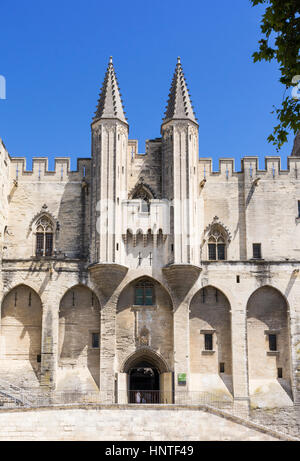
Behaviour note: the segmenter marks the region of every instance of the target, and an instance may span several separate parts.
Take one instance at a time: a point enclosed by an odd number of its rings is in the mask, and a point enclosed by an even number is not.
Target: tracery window
[[[146,189],[142,186],[140,186],[133,195],[132,198],[133,199],[140,199],[142,200],[142,204],[141,211],[144,212],[150,212],[150,201],[152,198],[151,196]]]
[[[218,227],[214,227],[210,233],[208,240],[208,259],[211,260],[225,260],[226,258],[226,240],[220,228]]]
[[[155,298],[154,295],[154,286],[152,282],[144,281],[142,281],[135,285],[135,305],[140,306],[145,306],[154,305]]]
[[[53,253],[53,224],[47,216],[42,216],[38,221],[36,225],[36,256],[51,256]]]

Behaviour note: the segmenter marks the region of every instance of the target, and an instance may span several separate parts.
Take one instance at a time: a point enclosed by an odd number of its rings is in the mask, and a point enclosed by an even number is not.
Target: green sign
[[[181,384],[186,384],[186,373],[179,373],[178,376],[178,383]]]

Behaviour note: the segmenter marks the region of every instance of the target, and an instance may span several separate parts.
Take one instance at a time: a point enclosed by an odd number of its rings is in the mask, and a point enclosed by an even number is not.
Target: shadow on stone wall
[[[61,300],[59,314],[59,367],[68,373],[61,373],[63,380],[68,381],[68,385],[73,388],[90,386],[88,382],[92,379],[99,388],[100,358],[100,352],[99,347],[93,341],[93,335],[99,335],[100,342],[100,307],[99,302],[96,296],[89,288],[79,285],[70,289]]]
[[[3,300],[1,314],[1,333],[4,343],[3,360],[1,364],[2,371],[6,380],[12,379],[14,383],[19,383],[27,387],[36,386],[36,381],[32,383],[32,376],[30,376],[30,370],[31,368],[38,381],[40,377],[41,340],[42,334],[42,304],[40,298],[36,292],[26,285],[20,285],[11,290]],[[30,367],[26,366],[30,363]]]

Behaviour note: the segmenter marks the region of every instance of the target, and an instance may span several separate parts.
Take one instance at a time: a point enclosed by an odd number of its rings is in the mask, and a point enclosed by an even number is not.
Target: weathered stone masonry
[[[300,216],[300,160],[295,151],[288,159],[288,171],[280,170],[280,157],[266,157],[265,170],[259,170],[257,157],[243,157],[241,171],[235,171],[233,158],[220,159],[218,172],[213,171],[211,158],[198,158],[198,127],[180,62],[176,66],[160,138],[147,141],[146,154],[139,154],[137,141],[128,139],[129,126],[125,116],[114,68],[110,59],[92,126],[92,154],[90,159],[78,159],[77,171],[70,171],[69,158],[56,158],[54,171],[49,171],[46,158],[34,158],[32,171],[27,171],[25,158],[11,158],[1,140],[0,147],[0,235],[1,248],[0,289],[2,294],[0,348],[0,379],[31,390],[73,391],[84,392],[101,390],[105,402],[127,403],[127,393],[136,384],[130,374],[139,369],[150,370],[157,376],[154,389],[164,393],[164,403],[176,402],[184,391],[189,397],[210,393],[236,405],[257,408],[292,408],[300,402]]]

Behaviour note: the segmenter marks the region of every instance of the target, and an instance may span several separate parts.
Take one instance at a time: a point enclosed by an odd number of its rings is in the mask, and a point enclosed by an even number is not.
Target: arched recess
[[[142,182],[139,182],[129,194],[129,199],[141,199],[147,202],[147,204],[150,200],[155,198],[155,195],[150,186]]]
[[[157,281],[150,277],[141,277],[128,283],[120,294],[117,306],[116,329],[116,350],[119,367],[119,380],[118,387],[120,396],[131,388],[128,380],[129,367],[121,364],[130,363],[131,369],[134,358],[136,365],[144,364],[142,368],[150,368],[157,369],[159,376],[158,390],[166,392],[167,398],[171,399],[172,391],[171,369],[173,370],[173,308],[171,297],[165,288]]]
[[[121,373],[129,373],[130,369],[135,367],[141,362],[148,362],[158,369],[159,373],[166,373],[170,371],[167,363],[162,356],[153,350],[147,347],[148,348],[142,348],[138,350],[129,356],[121,366]]]
[[[248,359],[249,388],[251,400],[254,405],[261,406],[283,406],[291,404],[290,393],[291,384],[290,361],[290,341],[288,315],[288,305],[284,296],[276,289],[270,286],[263,286],[255,291],[250,297],[247,304],[247,337]]]
[[[5,297],[2,303],[1,312],[1,348],[0,375],[3,379],[19,386],[29,388],[39,386],[41,363],[42,316],[42,303],[38,294],[29,286],[21,284],[11,290]]]
[[[232,390],[232,358],[231,335],[231,323],[230,304],[227,298],[218,288],[211,286],[206,286],[196,293],[190,303],[189,323],[190,339],[190,356],[191,390],[196,391],[207,391],[221,395],[226,399],[231,398]]]
[[[59,340],[58,363],[58,390],[76,390],[80,391],[91,390],[98,390],[99,387],[100,375],[100,305],[97,296],[87,287],[82,285],[77,285],[68,290],[60,302],[59,317]]]
[[[154,199],[155,195],[152,190],[150,186],[142,182],[139,182],[129,194],[129,199],[132,200],[139,199],[143,202],[141,204],[140,212],[145,212],[149,213],[150,211],[150,200]]]
[[[156,352],[163,356],[171,370],[173,367],[173,309],[171,297],[167,291],[161,284],[151,277],[145,276],[131,281],[122,291],[119,297],[117,308],[116,333],[118,364],[123,363],[127,356],[145,345],[152,348]],[[142,290],[140,287],[145,284],[145,298],[138,298],[138,295]],[[147,297],[147,291],[150,295],[151,290],[154,297]]]
[[[126,401],[130,403],[172,403],[173,399],[172,382],[172,373],[170,373],[168,365],[162,356],[150,348],[146,347],[140,349],[129,356],[121,368],[122,372],[118,377],[125,377],[126,381],[124,388],[127,388],[126,397]],[[119,397],[119,401],[124,403],[124,396],[118,388]]]

